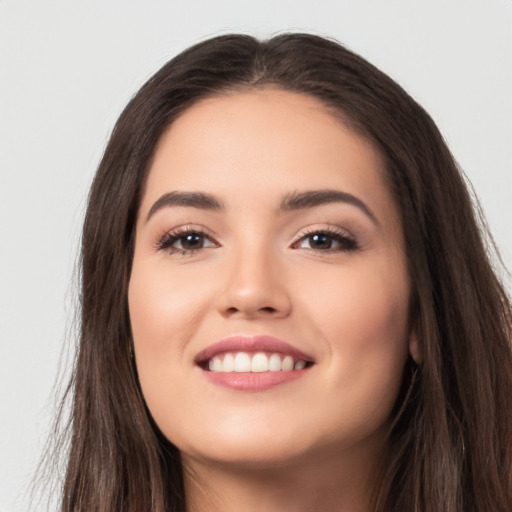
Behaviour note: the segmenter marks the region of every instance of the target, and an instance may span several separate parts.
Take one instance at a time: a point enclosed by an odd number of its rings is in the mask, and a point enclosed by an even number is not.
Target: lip
[[[260,335],[251,337],[241,336],[233,336],[215,343],[199,353],[195,359],[196,366],[206,378],[213,384],[239,391],[253,392],[266,390],[282,384],[294,381],[305,375],[311,370],[311,365],[301,370],[256,373],[250,372],[213,372],[205,370],[207,361],[217,355],[228,352],[245,352],[252,353],[256,352],[279,353],[283,355],[290,355],[296,360],[303,360],[310,363],[314,363],[314,358],[282,340],[270,336]]]
[[[314,358],[280,339],[265,335],[259,335],[250,337],[244,336],[233,336],[222,340],[211,345],[199,353],[194,360],[196,364],[200,365],[217,355],[228,352],[273,352],[285,355],[290,355],[296,360],[303,360],[307,362],[314,362]]]

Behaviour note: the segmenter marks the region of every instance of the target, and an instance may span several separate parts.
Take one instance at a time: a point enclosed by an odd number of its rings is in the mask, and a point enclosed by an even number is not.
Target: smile
[[[204,376],[212,383],[238,390],[247,391],[261,391],[282,383],[292,381],[305,374],[314,363],[313,358],[283,341],[269,336],[262,336],[250,337],[236,336],[221,341],[212,345],[200,353],[196,358],[195,362],[203,372]]]
[[[301,358],[296,360],[290,355],[285,355],[278,353],[272,353],[258,352],[254,353],[242,352],[233,353],[229,352],[211,358],[208,362],[208,370],[212,372],[221,372],[226,373],[235,372],[239,373],[250,372],[255,373],[270,372],[293,371],[304,369],[309,363]]]

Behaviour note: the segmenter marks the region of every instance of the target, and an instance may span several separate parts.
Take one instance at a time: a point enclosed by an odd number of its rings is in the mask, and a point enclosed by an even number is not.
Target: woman
[[[511,304],[492,270],[464,182],[433,121],[396,83],[365,61],[334,42],[312,35],[284,34],[263,42],[244,35],[220,36],[190,48],[165,65],[132,99],[117,123],[92,186],[83,233],[82,256],[81,339],[74,378],[71,443],[62,504],[62,511],[320,510],[325,511],[504,511],[512,509]]]

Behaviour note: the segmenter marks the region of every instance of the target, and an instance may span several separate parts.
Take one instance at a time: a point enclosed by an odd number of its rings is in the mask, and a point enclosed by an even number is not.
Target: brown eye
[[[157,247],[158,250],[164,250],[168,251],[172,254],[176,253],[183,254],[192,254],[206,248],[213,247],[217,247],[217,244],[208,236],[204,233],[197,231],[181,231],[168,233],[158,242]]]
[[[310,248],[321,249],[330,249],[333,244],[332,238],[324,234],[317,234],[309,236],[310,244]]]
[[[198,234],[188,234],[177,239],[172,246],[175,246],[180,249],[185,250],[196,250],[203,247],[205,240],[205,236]]]
[[[299,248],[324,252],[334,252],[349,251],[357,249],[357,244],[354,239],[346,235],[336,232],[320,231],[304,235],[299,241],[294,244],[293,248]]]
[[[176,236],[173,242],[168,244],[168,246],[171,250],[182,253],[192,253],[208,247],[214,247],[217,245],[212,241],[205,235],[201,233],[190,233],[179,236]]]

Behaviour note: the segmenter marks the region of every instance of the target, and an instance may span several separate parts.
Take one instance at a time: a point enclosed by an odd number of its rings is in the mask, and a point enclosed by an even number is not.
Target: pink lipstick
[[[312,357],[283,341],[269,336],[256,336],[252,337],[234,336],[211,345],[196,356],[195,362],[209,381],[215,384],[238,390],[249,391],[261,391],[275,386],[279,384],[292,381],[305,375],[314,362]]]

